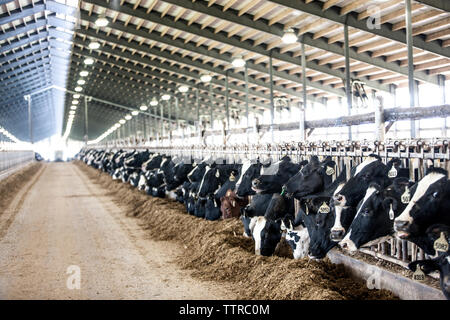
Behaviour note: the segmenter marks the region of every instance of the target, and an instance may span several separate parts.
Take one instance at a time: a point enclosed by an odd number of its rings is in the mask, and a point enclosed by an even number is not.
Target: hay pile
[[[4,179],[0,180],[0,215],[8,207],[10,203],[21,189],[27,184],[42,167],[42,163],[32,163],[24,168],[10,175]]]
[[[127,215],[139,218],[143,227],[149,231],[153,239],[177,241],[185,247],[184,253],[176,261],[183,267],[193,271],[193,276],[200,279],[231,283],[240,299],[326,299],[330,300],[349,299],[396,299],[393,294],[384,290],[369,290],[364,282],[353,279],[341,265],[334,265],[327,259],[320,261],[311,261],[307,259],[294,260],[286,257],[289,251],[283,243],[277,250],[277,256],[267,257],[254,255],[253,241],[242,236],[242,223],[237,219],[222,221],[207,221],[186,214],[184,206],[169,199],[152,198],[132,187],[112,180],[110,176],[79,163],[79,167],[93,180],[117,195],[117,203],[126,207]]]

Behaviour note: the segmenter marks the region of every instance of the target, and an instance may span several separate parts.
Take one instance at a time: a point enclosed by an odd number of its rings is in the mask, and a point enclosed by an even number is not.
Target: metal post
[[[271,139],[272,144],[274,141],[274,114],[275,110],[274,103],[273,81],[273,66],[272,55],[272,51],[270,51],[269,63],[270,87],[270,95],[271,115],[271,123],[270,125]]]
[[[176,127],[177,132],[179,129],[179,102],[178,97],[175,97],[175,111]]]
[[[380,96],[379,99],[375,99],[375,94],[373,94],[373,103],[375,107],[375,140],[380,141],[384,141],[385,135],[385,126],[383,108],[383,103]]]
[[[408,79],[410,99],[410,107],[415,107],[416,104],[415,97],[414,69],[413,50],[412,20],[411,7],[411,0],[405,0],[405,4],[406,34],[406,39],[408,54]],[[410,130],[411,134],[411,138],[415,138],[416,136],[415,120],[411,120],[410,123],[411,127]]]
[[[246,129],[247,143],[250,143],[250,139],[249,132],[250,128],[249,115],[249,89],[248,72],[248,68],[246,63],[245,65],[244,73],[245,87],[245,96],[246,116]]]
[[[29,135],[30,143],[33,144],[33,134],[32,119],[31,102],[31,96],[29,96],[31,95],[25,96],[26,101],[27,99],[28,105],[28,115]]]
[[[226,112],[227,126],[226,128],[228,135],[230,131],[230,121],[229,104],[229,84],[228,73],[228,69],[226,72],[226,89],[225,87],[226,93]]]
[[[164,130],[163,113],[163,104],[161,101],[160,106],[160,117],[161,115],[160,122],[160,144],[162,145],[164,134]]]
[[[84,100],[85,108],[84,113],[85,119],[85,123],[84,134],[85,132],[84,138],[86,145],[88,141],[88,104],[87,99],[88,99],[85,95]]]
[[[214,123],[213,106],[213,97],[212,88],[212,84],[210,81],[209,86],[209,90],[210,108],[210,120],[211,138],[211,144],[214,144],[214,133],[213,135],[214,127]]]
[[[438,75],[438,82],[441,93],[441,104],[445,104],[446,102],[446,92],[445,83],[446,79],[444,75]],[[443,122],[441,135],[443,136],[441,137],[447,137],[447,117],[443,117]]]
[[[344,23],[344,44],[345,62],[346,84],[346,91],[347,103],[348,115],[351,115],[352,103],[352,90],[351,86],[350,69],[349,45],[349,43],[348,25]],[[348,136],[349,140],[352,140],[352,129],[350,125],[348,128]]]
[[[197,85],[196,96],[196,107],[197,127],[199,140],[201,139],[201,135],[200,120],[200,113],[199,96],[199,88]],[[201,142],[200,140],[199,142]]]
[[[173,99],[171,99],[167,101],[168,109],[168,119],[169,117],[168,125],[168,129],[169,143],[171,146],[172,142],[172,108],[171,100]]]
[[[299,104],[300,116],[299,122],[300,138],[301,142],[306,140],[305,127],[305,113],[307,105],[307,87],[306,82],[307,84],[306,71],[306,62],[305,45],[303,41],[302,40],[301,46],[302,54],[301,59],[302,71],[303,103],[303,108],[300,102]]]

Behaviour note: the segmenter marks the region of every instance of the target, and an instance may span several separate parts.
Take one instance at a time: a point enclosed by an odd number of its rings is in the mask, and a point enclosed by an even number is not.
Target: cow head
[[[146,172],[154,169],[159,168],[163,158],[163,156],[159,154],[154,154],[154,155],[150,157],[150,159],[142,164],[142,171]]]
[[[248,197],[240,198],[236,197],[235,193],[230,189],[229,188],[224,196],[220,198],[222,217],[224,219],[226,219],[234,217],[238,217],[240,214],[240,209],[248,204]]]
[[[274,252],[278,243],[281,239],[282,230],[281,229],[281,221],[271,221],[262,216],[251,218],[249,229],[251,230],[251,234],[254,240],[255,244],[255,255],[271,256]]]
[[[204,176],[205,170],[207,166],[207,164],[206,162],[202,162],[198,164],[195,161],[193,164],[193,169],[188,173],[187,177],[190,182],[197,182],[201,181],[203,176]]]
[[[294,215],[294,202],[293,198],[288,198],[275,192],[272,197],[266,210],[264,215],[266,219],[274,221],[282,218],[288,215]]]
[[[374,182],[383,187],[384,187],[389,183],[389,179],[387,175],[386,165],[383,164],[380,157],[375,155],[371,155],[360,164],[352,170],[352,176],[339,191],[334,194],[332,203],[335,216],[335,221],[331,231],[331,238],[335,241],[341,241],[346,233],[356,213],[356,206],[364,196],[368,187],[371,182]]]
[[[253,195],[256,193],[252,189],[252,183],[253,179],[259,177],[262,165],[258,160],[256,163],[248,159],[244,161],[241,171],[241,175],[239,179],[236,184],[236,193],[238,197],[244,197],[249,195]]]
[[[283,186],[283,190],[289,195],[293,195],[296,199],[301,200],[302,197],[310,194],[314,194],[324,190],[326,186],[330,184],[332,180],[332,176],[335,171],[335,162],[331,160],[330,156],[320,163],[317,156],[312,156],[309,163],[304,161],[299,164],[304,165],[304,166],[299,172],[289,179],[287,183]]]
[[[431,224],[438,223],[450,224],[450,219],[448,213],[450,206],[450,200],[448,196],[450,193],[450,184],[447,178],[448,174],[445,170],[438,168],[433,168],[410,190],[410,194],[403,200],[408,203],[406,207],[403,211],[394,221],[394,227],[397,237],[403,239],[423,233]]]

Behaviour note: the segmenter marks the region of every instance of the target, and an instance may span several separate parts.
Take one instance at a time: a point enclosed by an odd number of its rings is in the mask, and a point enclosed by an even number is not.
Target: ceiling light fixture
[[[245,66],[245,62],[246,63],[244,59],[240,55],[238,56],[237,57],[233,59],[232,64],[235,68],[239,68]]]
[[[73,97],[75,99],[79,99],[80,98],[80,94],[74,94]]]
[[[72,110],[76,110],[77,108],[77,106],[73,105],[69,108]]]
[[[140,106],[140,110],[143,111],[149,110],[147,109],[149,108],[145,105],[141,105],[143,106]]]
[[[90,58],[86,58],[84,61],[84,64],[88,65],[92,65],[94,63],[94,59]]]
[[[76,105],[80,102],[77,100],[73,100],[72,103],[74,105]]]
[[[102,14],[96,19],[95,24],[95,25],[99,27],[103,27],[107,26],[109,22],[105,15],[106,14]]]
[[[128,115],[125,116],[125,120],[131,120],[132,118],[132,116],[128,114]]]
[[[189,87],[185,85],[183,85],[178,88],[179,92],[184,93],[186,93],[189,89]]]
[[[286,44],[292,44],[296,42],[298,40],[296,35],[293,29],[292,28],[288,28],[285,32],[283,36],[282,37],[282,42]]]
[[[200,79],[203,83],[207,83],[211,81],[212,80],[212,76],[209,74],[204,74],[202,75],[201,75]]]
[[[80,77],[81,76],[83,77],[88,76],[89,72],[87,71],[81,71],[80,73]]]
[[[170,95],[169,94],[165,94],[160,98],[165,101],[171,100],[170,99]]]
[[[134,110],[130,113],[134,116],[137,116],[139,113],[139,111],[135,110]]]
[[[119,122],[121,124],[125,124],[126,122],[126,120],[122,119],[120,119]]]
[[[89,48],[90,49],[95,50],[100,48],[100,43],[96,41],[92,41],[94,42],[90,42],[88,46]]]
[[[83,88],[79,86],[77,86],[77,88],[76,86],[74,90],[77,92],[81,92]]]
[[[153,98],[150,103],[151,106],[157,106],[158,104],[158,100],[157,102],[156,98]]]
[[[87,82],[85,80],[81,79],[77,81],[77,84],[79,85],[83,85]]]

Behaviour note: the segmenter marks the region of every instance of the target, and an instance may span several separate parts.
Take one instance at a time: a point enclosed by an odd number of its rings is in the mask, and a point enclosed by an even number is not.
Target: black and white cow
[[[440,168],[431,168],[423,178],[415,185],[410,189],[410,194],[404,197],[408,200],[408,204],[401,214],[394,220],[394,227],[397,238],[406,239],[423,234],[430,225],[439,223],[441,224],[450,225],[450,183],[448,179],[448,172]]]
[[[349,228],[349,231],[344,238],[339,244],[343,249],[354,252],[362,246],[369,246],[384,241],[388,237],[393,234],[393,223],[395,218],[403,211],[406,206],[401,200],[401,197],[404,193],[406,189],[411,187],[414,183],[405,178],[400,177],[395,179],[392,185],[383,190],[380,186],[375,183],[371,183],[368,188],[364,197],[358,205],[356,215]]]
[[[275,221],[267,220],[264,216],[252,217],[250,221],[249,228],[250,232],[255,244],[255,255],[271,256],[275,251],[276,247],[280,241],[282,236],[281,227],[281,221]]]
[[[281,229],[285,234],[285,239],[291,248],[293,252],[293,258],[296,259],[307,257],[309,252],[310,239],[309,235],[308,230],[301,219],[301,215],[298,215],[294,220],[292,216],[285,216],[282,220],[281,225]]]
[[[390,184],[391,180],[388,176],[389,167],[382,163],[381,158],[376,155],[370,155],[359,165],[352,169],[351,177],[337,194],[333,198],[332,208],[335,216],[335,221],[331,231],[331,236],[332,240],[338,242],[343,239],[356,213],[356,208],[358,204],[363,198],[370,183],[375,182],[383,188]]]
[[[256,178],[260,176],[261,172],[262,163],[258,160],[254,161],[255,160],[245,159],[243,163],[239,179],[236,183],[235,191],[237,196],[242,198],[246,196],[254,195],[256,192],[252,188],[252,181]]]

